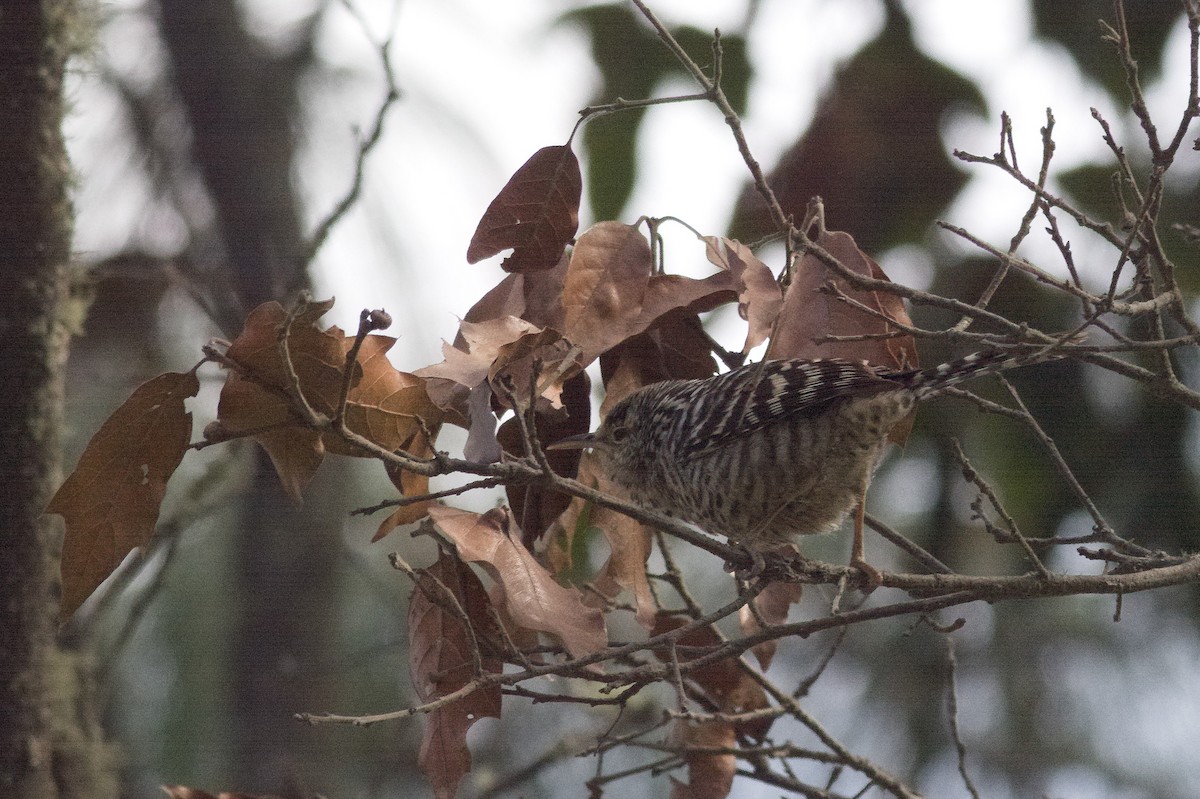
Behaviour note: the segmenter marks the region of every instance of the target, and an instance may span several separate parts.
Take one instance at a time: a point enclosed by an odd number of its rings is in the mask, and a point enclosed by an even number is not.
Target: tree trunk
[[[0,356],[4,385],[0,400],[0,720],[0,795],[22,799],[111,796],[116,793],[104,747],[95,743],[97,731],[84,682],[89,674],[56,648],[57,559],[61,539],[43,510],[59,481],[64,372],[67,347],[68,268],[73,220],[68,192],[70,169],[62,135],[64,70],[76,9],[71,0],[9,1],[0,3],[0,321]]]

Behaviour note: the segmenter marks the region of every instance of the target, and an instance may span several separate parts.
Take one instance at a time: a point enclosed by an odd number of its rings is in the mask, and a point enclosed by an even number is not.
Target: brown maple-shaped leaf
[[[378,541],[400,526],[417,522],[427,514],[432,501],[428,500],[400,506],[381,523],[371,541]],[[390,480],[404,497],[413,497],[429,493],[429,476],[406,470],[394,464],[388,463],[385,468]],[[433,454],[433,448],[422,434],[414,444],[404,448],[408,453],[417,458],[430,458]]]
[[[510,248],[514,251],[501,264],[507,272],[526,272],[554,268],[577,230],[582,183],[578,160],[569,146],[560,145],[542,148],[517,170],[485,211],[469,244],[467,255],[467,263],[475,263]]]
[[[338,399],[345,356],[344,334],[337,328],[321,329],[317,321],[334,305],[334,299],[307,303],[292,319],[288,337],[290,360],[306,399],[313,408],[324,413],[332,413]],[[280,304],[272,301],[260,305],[249,314],[239,335],[228,348],[226,356],[253,375],[258,383],[280,390],[287,389],[289,379],[279,346],[280,332],[289,315]]]
[[[705,235],[706,253],[710,262],[730,272],[737,284],[739,314],[748,324],[748,332],[742,352],[746,354],[768,338],[777,317],[783,305],[783,297],[778,283],[768,267],[752,253],[749,247],[735,240]]]
[[[351,456],[373,457],[332,432],[323,433],[307,426],[293,407],[288,393],[291,381],[278,342],[288,315],[278,303],[268,302],[251,312],[241,333],[225,353],[237,366],[231,370],[221,392],[218,413],[223,435],[249,434],[268,452],[286,491],[298,503],[302,492],[328,452]],[[430,400],[424,379],[395,369],[386,356],[396,340],[388,336],[366,335],[354,363],[344,418],[349,429],[391,452],[419,445],[425,430],[434,436],[445,414]],[[339,403],[348,353],[354,340],[336,327],[321,329],[317,320],[333,305],[333,300],[308,304],[293,318],[288,335],[288,353],[301,393],[315,411],[332,417]]]
[[[444,608],[449,601],[438,583],[451,591],[461,608],[476,627],[478,636],[487,629],[489,599],[484,588],[471,569],[449,554],[440,551],[438,560],[421,574],[411,597],[408,617],[410,673],[415,692],[422,702],[429,702],[463,688],[475,677],[470,634],[459,617]],[[498,684],[479,689],[459,700],[434,710],[427,715],[418,763],[431,782],[437,799],[453,799],[459,784],[471,768],[471,755],[466,743],[467,730],[482,717],[500,718],[501,692]],[[481,674],[499,673],[503,665],[497,659],[480,653]]]
[[[348,394],[345,418],[348,428],[390,451],[401,449],[408,451],[416,439],[423,439],[426,430],[435,435],[443,414],[431,401],[426,390],[425,381],[415,375],[397,370],[385,355],[395,343],[395,338],[377,335],[367,335],[356,358],[361,375]],[[326,443],[330,451],[353,456],[369,457],[368,453],[333,436],[328,436]],[[348,337],[343,340],[343,347],[348,351],[354,339]]]
[[[497,583],[492,602],[505,608],[515,623],[524,628],[550,634],[560,640],[573,657],[580,657],[600,651],[607,645],[607,634],[601,612],[585,605],[578,590],[560,585],[521,542],[520,531],[515,528],[507,508],[496,508],[483,515],[444,506],[433,506],[428,510],[433,523],[454,543],[462,560],[480,563]]]
[[[243,330],[226,351],[226,356],[240,367],[229,373],[219,400],[218,417],[225,429],[234,434],[252,433],[254,438],[269,454],[285,489],[296,502],[300,501],[302,491],[324,458],[325,444],[320,433],[304,426],[293,411],[286,392],[290,380],[278,344],[280,332],[287,319],[287,312],[277,302],[268,302],[253,310],[247,318]],[[290,358],[302,393],[314,410],[331,415],[339,398],[345,359],[344,336],[339,329],[320,330],[316,322],[334,303],[330,300],[307,305],[293,320],[288,338]]]
[[[197,395],[200,385],[194,372],[163,374],[141,385],[103,424],[89,443],[73,472],[55,494],[46,510],[64,517],[66,529],[61,562],[62,584],[61,618],[68,618],[132,550],[146,545],[151,540],[168,480],[182,460],[191,436],[192,417],[185,409],[184,400]]]
[[[615,222],[600,222],[581,235],[572,253],[563,288],[564,336],[582,349],[586,360],[591,360],[623,341],[644,331],[663,315],[675,309],[688,308],[693,311],[707,310],[737,298],[737,282],[727,269],[703,279],[695,279],[677,275],[653,275],[650,245],[635,227]]]
[[[748,605],[742,607],[739,612],[739,623],[744,635],[753,635],[762,629],[759,618],[768,625],[777,625],[786,623],[790,607],[802,598],[802,585],[797,583],[771,582],[753,599],[754,610]],[[768,670],[773,659],[777,646],[775,639],[756,644],[752,649],[764,673]]]

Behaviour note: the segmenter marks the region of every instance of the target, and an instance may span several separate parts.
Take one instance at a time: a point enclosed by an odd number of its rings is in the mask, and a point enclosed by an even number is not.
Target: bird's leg
[[[866,492],[864,488],[854,515],[854,533],[851,557],[849,565],[863,574],[865,581],[865,592],[869,593],[882,585],[882,573],[877,569],[866,562],[864,552],[864,525]]]

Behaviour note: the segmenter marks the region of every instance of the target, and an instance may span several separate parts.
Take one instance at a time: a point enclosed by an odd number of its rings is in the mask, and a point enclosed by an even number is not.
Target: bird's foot
[[[748,583],[759,577],[765,569],[766,564],[762,551],[742,544],[740,547],[746,556],[750,558],[751,562],[749,567],[739,565],[732,561],[726,561],[725,570],[732,573],[737,580]]]
[[[862,589],[864,593],[871,593],[882,585],[883,581],[883,574],[876,568],[860,558],[852,558],[849,565],[851,569],[857,570],[862,576],[863,580],[863,584]]]

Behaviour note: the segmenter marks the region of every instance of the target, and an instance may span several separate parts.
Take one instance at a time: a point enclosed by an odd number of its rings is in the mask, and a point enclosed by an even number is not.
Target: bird
[[[887,448],[890,432],[922,402],[968,379],[1063,356],[1043,348],[1034,351],[984,350],[932,368],[899,370],[841,358],[761,360],[708,378],[654,382],[631,393],[611,408],[596,431],[559,440],[550,449],[590,448],[604,474],[635,503],[724,536],[748,551],[754,562],[748,576],[762,572],[762,553],[804,536],[837,530],[852,510],[857,509],[851,565],[863,572],[869,587],[877,587],[882,576],[864,559],[862,540],[863,504],[867,487]]]

